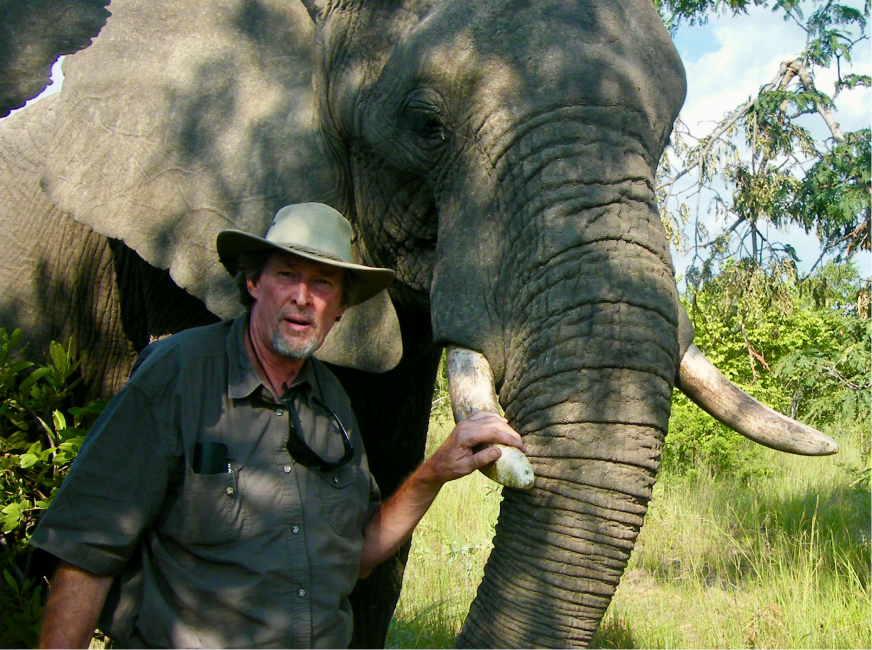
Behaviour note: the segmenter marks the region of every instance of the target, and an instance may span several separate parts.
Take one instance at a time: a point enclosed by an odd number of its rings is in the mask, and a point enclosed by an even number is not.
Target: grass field
[[[870,547],[869,422],[847,428],[826,431],[840,442],[840,454],[827,458],[803,458],[762,449],[767,474],[745,482],[736,478],[715,478],[703,472],[690,479],[660,477],[645,523],[627,570],[593,643],[596,648],[870,648]],[[446,486],[416,532],[400,600],[388,637],[388,648],[451,647],[474,596],[489,552],[500,499],[499,488],[478,473]],[[431,421],[430,446],[437,445],[450,429],[450,416],[443,411]]]

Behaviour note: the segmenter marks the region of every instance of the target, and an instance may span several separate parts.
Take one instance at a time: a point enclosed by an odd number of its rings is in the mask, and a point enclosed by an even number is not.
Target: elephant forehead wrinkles
[[[543,431],[555,423],[573,423],[579,426],[584,423],[634,424],[655,428],[665,435],[671,407],[670,398],[673,379],[651,374],[649,368],[635,367],[625,361],[611,364],[591,362],[589,368],[571,367],[558,368],[552,376],[548,371],[536,372],[537,376],[501,390],[501,400],[516,429],[525,434]],[[556,362],[552,360],[543,361],[542,365]]]
[[[596,142],[611,143],[618,148],[634,148],[652,167],[658,163],[660,144],[654,136],[643,112],[630,106],[589,102],[570,104],[565,97],[550,105],[513,114],[504,108],[495,112],[484,115],[481,123],[476,129],[484,149],[493,154],[492,165],[500,172],[500,178],[513,171],[514,165],[511,161],[523,160],[546,147],[577,142]],[[503,159],[510,156],[510,162],[502,164]]]
[[[625,139],[619,143],[597,141],[587,142],[581,139],[572,139],[567,136],[563,142],[544,142],[523,157],[515,157],[505,165],[509,170],[498,170],[498,178],[517,196],[516,201],[531,200],[538,194],[530,188],[560,188],[564,186],[584,193],[584,186],[608,186],[628,182],[641,182],[647,186],[647,193],[640,199],[649,202],[654,201],[652,169],[643,152]]]
[[[612,322],[615,318],[614,313],[639,309],[633,305],[613,304],[597,304],[554,314],[546,324],[525,327],[521,334],[512,337],[512,353],[507,367],[506,380],[509,385],[529,385],[546,377],[553,378],[565,374],[559,385],[575,390],[577,385],[572,375],[583,370],[593,368],[625,368],[647,372],[669,383],[674,379],[676,349],[671,341],[654,328],[663,321],[654,314],[648,319],[629,320],[617,326]],[[538,316],[534,314],[530,320],[538,320]]]
[[[653,198],[646,184],[639,182],[625,182],[610,186],[606,185],[580,186],[565,184],[543,187],[530,202],[507,201],[513,208],[513,216],[505,229],[506,248],[503,254],[507,269],[517,270],[516,274],[502,278],[510,287],[521,286],[544,267],[555,268],[560,264],[586,264],[604,262],[591,253],[594,249],[611,250],[623,244],[629,249],[626,253],[629,257],[653,257],[652,264],[659,264],[670,276],[672,271],[671,258],[657,213],[653,209]]]
[[[511,277],[500,277],[498,301],[507,303],[506,308],[516,315],[535,314],[539,324],[553,314],[589,304],[622,302],[653,310],[671,326],[676,326],[675,289],[671,266],[667,266],[657,253],[636,241],[624,241],[611,235],[579,244],[557,247],[544,246],[541,253],[532,255],[522,267],[522,258],[511,258],[505,273]]]

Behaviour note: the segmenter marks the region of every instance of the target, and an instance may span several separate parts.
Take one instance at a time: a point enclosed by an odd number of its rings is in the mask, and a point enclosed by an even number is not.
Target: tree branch
[[[701,151],[695,157],[695,161],[683,170],[672,179],[655,188],[655,192],[669,184],[673,183],[686,175],[694,169],[701,166],[703,160],[708,157],[716,141],[743,117],[756,104],[756,98],[745,103],[717,127],[715,131],[709,136],[708,141]],[[795,61],[782,63],[777,74],[770,83],[761,88],[761,92],[770,91],[776,88],[784,88],[797,73],[791,66]]]
[[[827,125],[834,139],[838,143],[843,142],[845,138],[829,107],[818,101],[814,101],[817,111]],[[809,92],[817,92],[812,78],[806,66],[798,59],[790,62],[789,66],[799,78],[804,88]]]

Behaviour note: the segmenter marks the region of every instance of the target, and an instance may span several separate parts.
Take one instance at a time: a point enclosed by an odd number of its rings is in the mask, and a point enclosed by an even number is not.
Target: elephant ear
[[[110,0],[41,0],[37,2],[22,2],[18,0],[0,0],[0,117],[5,117],[10,111],[21,107],[28,100],[40,94],[50,82],[51,67],[60,56],[70,54],[88,46],[104,25],[111,12],[105,9]]]
[[[216,257],[215,239],[218,232],[229,227],[263,235],[280,206],[300,201],[319,201],[339,206],[338,184],[320,136],[312,85],[315,28],[303,4],[278,0],[218,0],[207,3],[185,3],[168,0],[114,0],[113,15],[92,47],[64,60],[65,81],[57,109],[57,133],[48,158],[42,186],[56,206],[105,236],[122,240],[151,265],[169,270],[174,282],[205,302],[207,309],[224,318],[240,313],[235,287]],[[359,308],[364,322],[390,320],[390,313],[378,318]],[[333,345],[350,351],[359,347],[356,341],[344,346],[338,334]],[[359,368],[354,358],[334,361]],[[389,350],[383,358],[395,358],[396,350]],[[345,320],[358,320],[351,309]]]
[[[402,356],[401,332],[395,310],[387,292],[383,291],[368,301],[347,310],[339,323],[334,326],[324,343],[316,353],[316,357],[323,361],[338,365],[347,366],[370,372],[384,372],[398,366]]]

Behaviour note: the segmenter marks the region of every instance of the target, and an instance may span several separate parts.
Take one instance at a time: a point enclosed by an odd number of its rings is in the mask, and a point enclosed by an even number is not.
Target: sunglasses
[[[299,464],[305,467],[318,467],[323,471],[334,470],[348,463],[354,457],[354,449],[348,435],[347,431],[338,417],[326,404],[313,395],[311,400],[330,415],[337,425],[342,437],[344,452],[340,459],[331,461],[323,458],[310,448],[302,437],[298,415],[291,399],[283,401],[289,416],[289,434],[286,448],[291,457]]]

